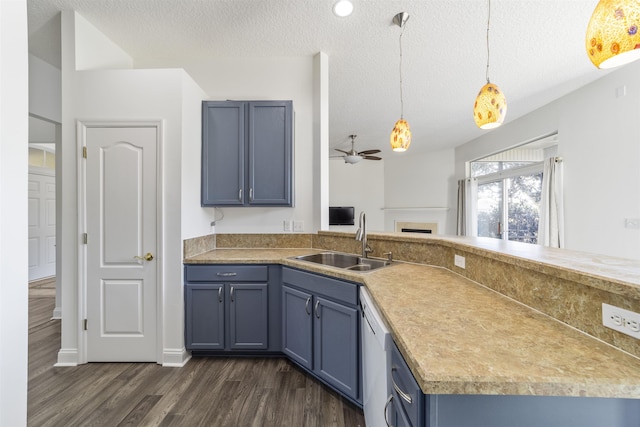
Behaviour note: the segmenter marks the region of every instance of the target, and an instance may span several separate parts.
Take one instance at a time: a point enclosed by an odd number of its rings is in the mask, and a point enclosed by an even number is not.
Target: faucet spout
[[[362,257],[367,258],[369,252],[373,252],[367,243],[366,224],[366,216],[364,211],[361,211],[359,219],[359,227],[356,232],[355,239],[362,242]]]

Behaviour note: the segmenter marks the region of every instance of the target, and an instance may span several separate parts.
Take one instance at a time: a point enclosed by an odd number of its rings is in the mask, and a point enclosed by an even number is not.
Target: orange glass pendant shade
[[[396,122],[394,127],[391,133],[390,139],[390,143],[393,151],[400,152],[406,151],[409,147],[411,142],[411,132],[410,127],[407,121],[401,118]]]
[[[506,99],[503,93],[495,84],[489,83],[482,87],[476,99],[473,110],[474,114],[474,119],[477,126],[482,129],[490,129],[495,128],[501,125],[505,118],[507,110],[507,104]]]
[[[638,30],[640,23],[640,1],[634,0],[600,0],[593,13],[587,28],[586,37],[586,48],[589,58],[596,67],[603,69],[610,68],[625,64],[640,58],[640,34]]]

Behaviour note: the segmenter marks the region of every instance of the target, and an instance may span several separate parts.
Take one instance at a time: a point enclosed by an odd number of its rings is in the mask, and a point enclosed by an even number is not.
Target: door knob
[[[154,256],[149,252],[143,256],[134,256],[135,259],[147,261],[152,261],[154,258]]]

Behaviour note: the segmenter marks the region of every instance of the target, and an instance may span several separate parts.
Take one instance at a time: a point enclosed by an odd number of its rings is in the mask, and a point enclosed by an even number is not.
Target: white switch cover
[[[624,309],[604,303],[602,303],[602,319],[603,325],[607,327],[623,333],[638,339],[640,339],[640,314]]]
[[[304,221],[293,221],[293,231],[296,232],[303,232],[304,230]]]
[[[291,232],[293,231],[293,227],[292,222],[291,220],[284,220],[283,223],[283,230],[286,232]]]
[[[454,262],[455,266],[465,269],[465,257],[458,255],[454,255]]]

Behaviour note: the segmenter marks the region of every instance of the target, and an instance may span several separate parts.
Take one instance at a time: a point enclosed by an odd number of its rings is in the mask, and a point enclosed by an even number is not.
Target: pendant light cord
[[[487,22],[486,39],[487,55],[486,76],[486,82],[490,84],[489,73],[490,51],[489,44],[489,31],[490,27],[491,9],[491,0],[488,0],[488,15]]]
[[[401,119],[403,119],[403,74],[402,70],[403,58],[402,41],[402,37],[406,23],[406,22],[402,24],[401,25],[401,32],[399,37],[400,57],[399,71],[400,77],[400,92],[401,112]]]

